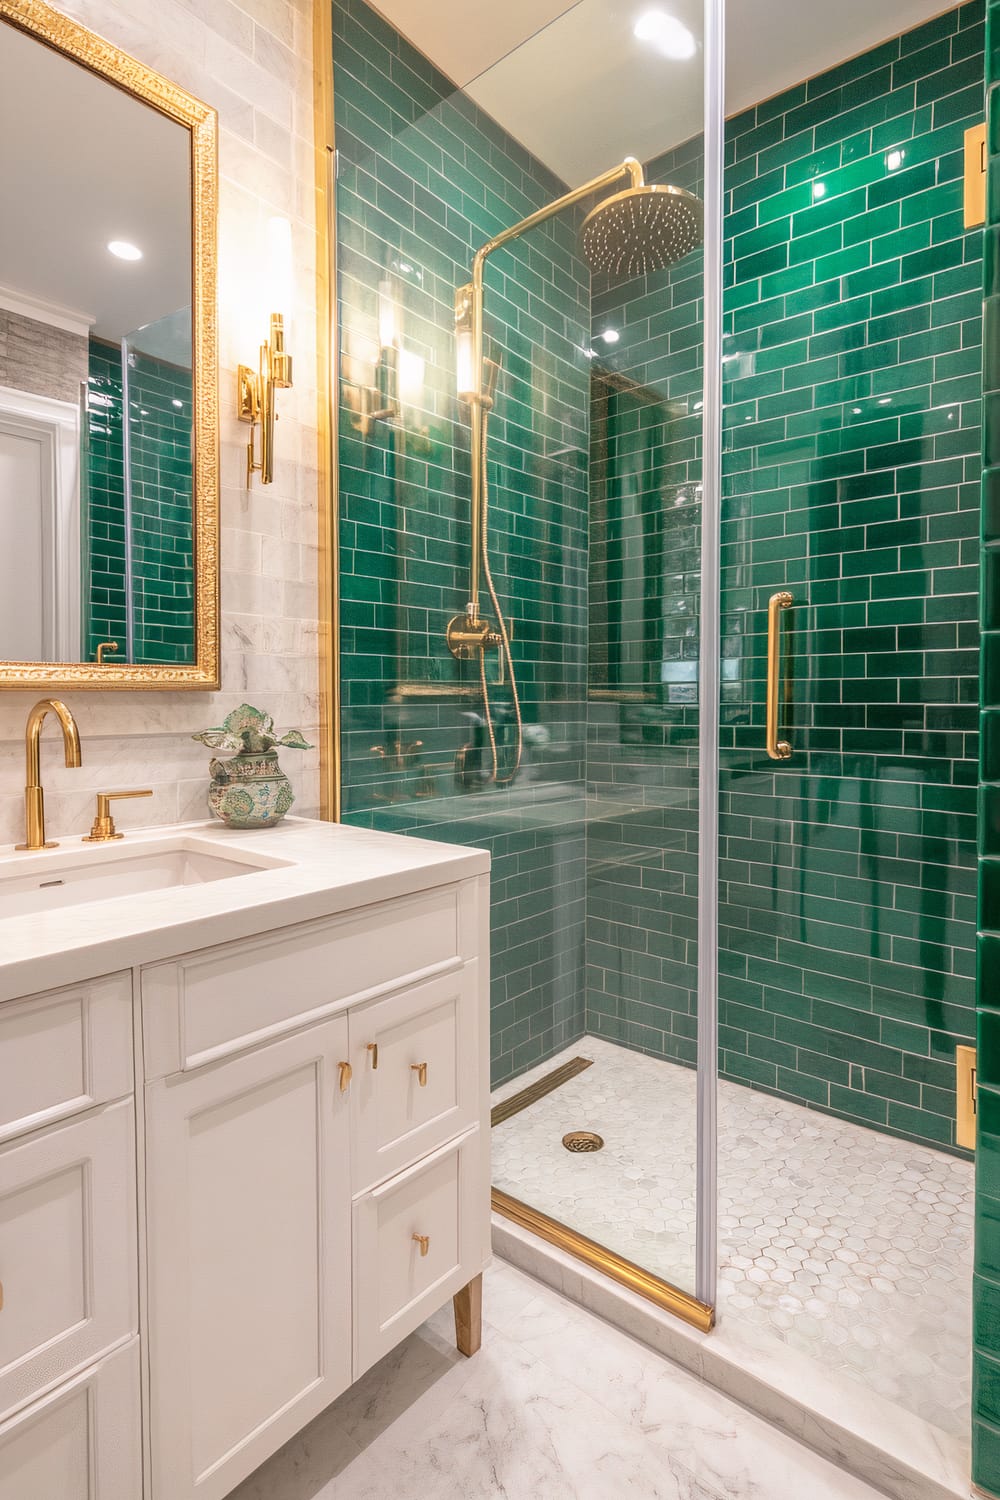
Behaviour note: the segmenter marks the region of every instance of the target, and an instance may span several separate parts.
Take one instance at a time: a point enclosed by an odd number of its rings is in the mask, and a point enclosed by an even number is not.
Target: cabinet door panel
[[[444,975],[350,1013],[352,1059],[355,1069],[354,1189],[356,1193],[378,1184],[477,1123],[481,1101],[478,1031],[478,966],[474,961],[455,973]]]
[[[147,1191],[149,1206],[151,1433],[155,1500],[221,1497],[350,1383],[348,1101],[338,1088],[338,1061],[347,1057],[347,1018],[339,1017],[244,1056],[159,1082],[147,1089]]]
[[[0,1267],[4,1304],[0,1319],[0,1416],[24,1404],[137,1330],[137,1246],[133,1104],[130,1099],[27,1138],[0,1151]]]
[[[133,1091],[131,974],[120,973],[4,1005],[0,1011],[0,1139],[10,1138]]]
[[[142,1493],[139,1349],[136,1339],[0,1425],[0,1500],[138,1500]]]
[[[484,1249],[480,1207],[482,1167],[478,1129],[354,1202],[355,1377],[359,1376],[482,1270]]]

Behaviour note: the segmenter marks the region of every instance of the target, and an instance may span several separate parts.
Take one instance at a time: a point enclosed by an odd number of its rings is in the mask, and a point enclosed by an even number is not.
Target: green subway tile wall
[[[361,2],[334,5],[342,374],[341,495],[345,805],[349,821],[488,845],[494,853],[493,1074],[505,1079],[590,1029],[659,1055],[692,1063],[695,1043],[701,256],[624,290],[589,284],[569,221],[534,234],[487,274],[490,334],[505,359],[492,435],[492,538],[500,591],[511,612],[530,737],[525,771],[513,792],[474,790],[486,740],[474,675],[447,655],[442,626],[465,601],[468,552],[468,431],[453,394],[452,298],[478,243],[564,188]],[[727,172],[721,1060],[725,1076],[903,1135],[953,1148],[954,1046],[973,1032],[976,579],[981,401],[980,234],[962,229],[962,131],[982,115],[983,5],[970,3],[729,123]],[[787,586],[795,596],[789,729],[799,752],[779,767],[763,755],[764,621],[769,593]],[[356,387],[400,381],[401,417],[359,432]],[[700,142],[654,162],[652,177],[701,191]],[[379,365],[379,295],[392,303],[403,352]],[[509,697],[497,690],[502,738],[510,744]],[[466,787],[456,784],[456,751],[468,745]]]
[[[469,547],[468,423],[455,394],[454,290],[468,280],[473,253],[486,239],[566,190],[564,185],[466,98],[361,0],[334,4],[335,101],[339,166],[337,205],[342,394],[340,415],[341,627],[345,820],[489,847],[492,853],[492,1049],[495,1080],[507,1078],[575,1039],[584,1029],[583,934],[585,899],[583,796],[586,630],[589,277],[576,249],[576,227],[567,218],[535,231],[495,258],[487,272],[487,330],[493,354],[504,360],[490,433],[492,554],[499,593],[513,621],[521,698],[530,733],[523,773],[512,792],[482,789],[487,747],[475,663],[457,664],[443,642],[446,623],[467,602]],[[357,387],[398,384],[401,414],[363,437],[356,422]],[[380,299],[383,322],[391,302],[398,348],[395,374],[379,356]],[[511,749],[510,691],[499,686],[493,695],[503,754]],[[455,769],[464,746],[465,786]]]
[[[1000,911],[998,907],[997,871],[1000,866],[1000,738],[996,735],[1000,717],[1000,600],[996,588],[996,567],[1000,554],[1000,455],[997,450],[994,413],[1000,408],[1000,369],[996,352],[1000,347],[1000,29],[1000,0],[987,0],[986,70],[988,138],[987,221],[984,249],[984,398],[982,502],[980,807],[979,812],[978,1065],[978,1127],[973,1376],[973,1479],[985,1490],[1000,1496],[1000,1412],[996,1399],[1000,1351],[1000,1187],[1000,1005],[996,999],[1000,975]]]
[[[87,404],[86,507],[83,606],[83,637],[86,660],[93,660],[98,643],[114,640],[124,647],[126,622],[124,494],[124,470],[122,420],[122,380],[120,348],[91,338],[89,342],[89,366]]]
[[[194,660],[192,491],[193,473],[191,437],[192,373],[140,352],[134,353],[129,372],[129,398],[132,411],[131,446],[135,660],[144,663],[188,663]],[[84,639],[89,660],[101,641],[115,640],[124,648],[126,628],[124,476],[121,349],[91,338],[89,356],[86,560]]]
[[[954,1148],[954,1049],[974,1027],[976,677],[981,376],[981,231],[963,231],[963,130],[982,118],[983,5],[975,0],[733,120],[727,125],[721,835],[721,1066],[724,1076],[909,1137]],[[593,469],[592,679],[608,654],[606,624],[593,616],[644,560],[658,580],[636,664],[617,653],[624,688],[644,687],[647,702],[591,711],[587,777],[597,792],[630,783],[643,791],[645,813],[606,822],[589,868],[588,1017],[593,1028],[657,1054],[694,1060],[696,709],[683,706],[698,646],[697,432],[688,431],[699,398],[697,282],[687,262],[677,272],[595,297],[595,345],[604,326],[621,333],[602,363],[661,398],[645,416],[661,433],[636,485],[635,435],[625,463],[612,442],[600,456],[633,508],[632,534],[608,569],[603,543],[608,484],[601,468]],[[798,748],[789,764],[773,764],[763,752],[767,598],[778,588],[792,591],[790,738]],[[697,150],[655,161],[650,176],[700,191]],[[641,850],[626,881],[603,858],[610,841]]]

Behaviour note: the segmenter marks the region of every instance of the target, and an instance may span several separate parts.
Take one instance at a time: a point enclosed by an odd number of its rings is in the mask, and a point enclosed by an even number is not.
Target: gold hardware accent
[[[378,1057],[379,1059],[378,1042],[367,1044],[366,1049],[370,1059],[373,1072],[378,1069]]]
[[[502,1123],[593,1065],[593,1060],[577,1057],[562,1065],[512,1096],[494,1106],[491,1112],[491,1128]]]
[[[605,1143],[603,1137],[592,1131],[581,1130],[567,1133],[562,1138],[562,1144],[570,1152],[576,1154],[583,1154],[596,1152],[602,1149]]]
[[[254,472],[260,473],[262,484],[273,483],[275,421],[276,421],[275,390],[292,388],[292,360],[284,346],[284,322],[282,313],[272,312],[270,320],[270,337],[260,345],[258,373],[247,365],[239,364],[237,374],[237,403],[239,420],[251,426],[247,449],[246,488],[250,487]],[[260,424],[259,460],[257,456],[256,432]]]
[[[97,794],[97,806],[96,813],[89,835],[83,837],[82,841],[96,843],[124,839],[124,834],[117,831],[110,807],[111,800],[152,797],[153,793],[151,789],[141,790],[130,790]]]
[[[791,744],[786,740],[779,739],[779,707],[781,692],[781,631],[780,616],[783,610],[790,608],[794,601],[790,593],[783,591],[770,596],[768,609],[766,728],[766,747],[768,756],[773,760],[787,760],[793,753]]]
[[[0,21],[7,21],[191,131],[192,320],[194,389],[197,393],[193,421],[194,480],[193,491],[195,655],[194,664],[142,665],[92,662],[60,663],[0,661],[0,690],[31,691],[136,689],[162,691],[217,689],[220,685],[219,556],[219,447],[216,394],[218,373],[217,336],[217,207],[218,201],[217,112],[184,89],[41,0],[0,0]]]
[[[104,665],[104,652],[109,651],[118,652],[119,648],[118,643],[114,641],[106,641],[99,644],[96,649],[95,656],[95,661],[97,665]]]
[[[353,1069],[351,1063],[347,1061],[340,1061],[338,1065],[339,1071],[339,1089],[342,1094],[348,1091],[353,1075]]]
[[[420,1063],[415,1063],[410,1065],[411,1071],[415,1071],[418,1075],[418,1082],[420,1087],[425,1087],[427,1083],[428,1064],[425,1061]]]
[[[376,423],[380,421],[390,422],[400,416],[400,405],[398,397],[398,362],[397,351],[392,349],[381,351],[378,364],[375,368],[376,384],[359,383],[343,379],[345,402],[352,410],[352,426],[366,440],[371,436]]]
[[[426,1257],[429,1251],[430,1241],[430,1236],[413,1233],[412,1240],[419,1245],[421,1258]]]
[[[966,230],[986,224],[986,179],[987,169],[986,124],[982,123],[966,130],[964,140],[964,222]]]
[[[956,1047],[957,1091],[956,1118],[956,1145],[974,1151],[977,1143],[977,1082],[976,1049],[970,1045]]]
[[[61,726],[64,743],[64,759],[67,767],[79,768],[82,759],[78,728],[70,710],[60,699],[45,699],[36,703],[29,713],[25,730],[26,772],[25,798],[26,842],[15,846],[18,851],[36,851],[40,849],[58,847],[55,841],[45,841],[44,796],[40,778],[40,740],[43,721],[50,710],[56,714]]]
[[[492,1189],[492,1206],[494,1211],[578,1259],[703,1332],[709,1332],[715,1323],[715,1309],[556,1220],[496,1188]]]
[[[316,237],[315,247],[317,328],[316,414],[318,487],[320,794],[320,817],[340,821],[342,797],[341,692],[339,608],[340,578],[339,557],[338,472],[339,418],[334,379],[339,328],[335,291],[337,282],[336,170],[333,71],[332,6],[313,0],[312,19],[314,180]]]

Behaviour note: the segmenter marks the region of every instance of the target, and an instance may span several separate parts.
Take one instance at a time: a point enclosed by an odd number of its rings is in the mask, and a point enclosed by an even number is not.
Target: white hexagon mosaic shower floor
[[[719,1316],[739,1319],[822,1361],[826,1369],[851,1376],[916,1415],[963,1438],[969,1428],[973,1173],[970,1163],[723,1081],[719,1087]],[[695,1189],[695,1074],[690,1070],[589,1037],[497,1091],[495,1101],[511,1096],[575,1056],[592,1058],[594,1065],[492,1130],[494,1184],[685,1289],[693,1289]],[[574,1155],[562,1147],[562,1135],[571,1130],[597,1131],[606,1141],[600,1152]]]

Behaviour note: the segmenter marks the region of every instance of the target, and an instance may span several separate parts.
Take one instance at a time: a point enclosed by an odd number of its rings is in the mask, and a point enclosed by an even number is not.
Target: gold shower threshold
[[[715,1324],[715,1309],[559,1221],[494,1187],[491,1196],[493,1210],[497,1213],[620,1284],[702,1332],[709,1332]]]
[[[715,1309],[686,1292],[550,1216],[493,1186],[491,1197],[493,1211],[523,1228],[703,1332],[709,1332],[715,1323]],[[577,1057],[556,1068],[519,1092],[494,1106],[491,1115],[491,1127],[497,1126],[544,1097],[592,1065],[592,1059]]]

